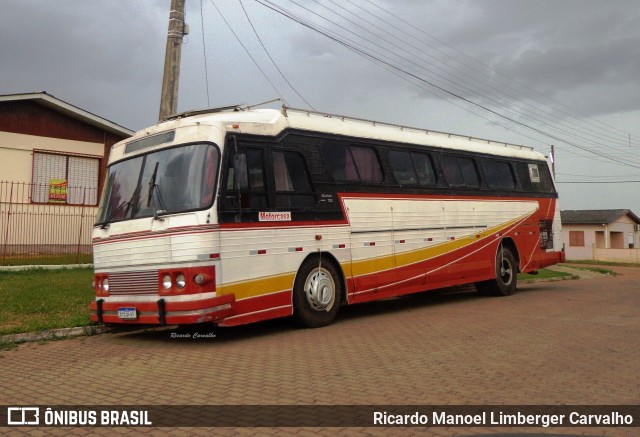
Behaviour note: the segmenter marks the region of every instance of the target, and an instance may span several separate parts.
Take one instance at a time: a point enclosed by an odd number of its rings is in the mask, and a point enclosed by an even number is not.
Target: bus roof
[[[351,137],[428,146],[441,148],[528,159],[545,160],[545,156],[530,147],[468,136],[404,126],[351,117],[292,108],[284,106],[280,109],[244,109],[236,105],[199,111],[192,111],[177,115],[155,126],[136,133],[130,140],[134,140],[170,129],[198,124],[203,125],[221,125],[222,129],[231,132],[269,136],[276,136],[286,129],[293,129],[305,131],[326,133]]]

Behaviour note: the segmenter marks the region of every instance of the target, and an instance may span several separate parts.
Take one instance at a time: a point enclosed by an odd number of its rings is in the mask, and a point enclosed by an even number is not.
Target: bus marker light
[[[322,240],[322,235],[315,235],[315,240],[318,241]]]
[[[220,254],[218,253],[211,253],[213,254],[209,254],[209,258],[212,259],[220,259]]]
[[[199,273],[194,276],[193,280],[196,285],[201,286],[212,281],[213,277],[209,275],[200,273]]]

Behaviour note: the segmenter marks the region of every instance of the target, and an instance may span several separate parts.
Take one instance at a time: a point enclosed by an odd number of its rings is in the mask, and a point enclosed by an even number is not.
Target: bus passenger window
[[[447,155],[442,155],[441,160],[441,166],[445,180],[449,186],[454,186],[479,187],[479,181],[478,174],[472,159],[464,157]]]
[[[505,189],[510,190],[515,187],[515,180],[509,163],[502,161],[495,161],[491,159],[482,159],[482,165],[487,183],[491,189]]]
[[[382,181],[382,171],[375,151],[372,147],[356,146],[346,146],[340,143],[326,142],[323,149],[326,164],[336,182],[371,182],[376,183]]]
[[[461,174],[456,158],[448,155],[443,155],[441,158],[441,166],[444,178],[446,183],[450,186],[464,186],[464,181]]]
[[[294,190],[288,168],[287,168],[283,152],[273,152],[273,159],[274,169],[275,183],[276,191],[285,191],[289,192]]]
[[[315,196],[312,190],[309,175],[304,157],[298,153],[289,151],[272,152],[276,194],[276,208],[309,207],[315,205]]]
[[[267,204],[267,199],[265,187],[263,161],[263,150],[255,148],[241,148],[237,154],[234,153],[229,156],[228,166],[229,166],[226,186],[227,190],[225,201],[228,208],[238,208],[237,202],[241,202],[241,208],[246,209],[251,209],[266,208]]]
[[[435,185],[436,181],[435,172],[434,172],[432,163],[429,155],[422,153],[411,153],[411,156],[418,179],[420,185],[428,186],[429,185]]]
[[[349,148],[352,154],[359,176],[360,182],[382,182],[382,172],[375,151],[370,147],[350,146]]]
[[[550,193],[554,192],[554,187],[548,166],[544,163],[530,163],[518,162],[514,164],[520,184],[525,191],[536,192],[545,192]]]
[[[392,168],[395,179],[400,184],[405,185],[416,185],[418,181],[413,165],[410,154],[408,152],[394,151],[390,151],[388,155],[389,162]]]
[[[425,186],[434,185],[436,181],[435,175],[429,155],[424,153],[399,151],[390,151],[388,156],[390,164],[397,182],[404,185],[420,185]]]

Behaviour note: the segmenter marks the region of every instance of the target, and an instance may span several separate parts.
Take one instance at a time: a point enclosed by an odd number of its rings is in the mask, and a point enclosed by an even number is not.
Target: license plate
[[[119,308],[118,311],[118,318],[125,320],[133,320],[137,319],[137,311],[135,307],[127,307],[125,308]]]

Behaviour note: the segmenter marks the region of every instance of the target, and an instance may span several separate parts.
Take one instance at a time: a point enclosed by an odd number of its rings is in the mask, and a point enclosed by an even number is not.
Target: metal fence
[[[0,181],[0,265],[51,264],[92,263],[91,234],[97,211],[96,205],[69,204],[63,189],[46,186],[54,195],[45,202],[35,203],[33,192],[40,192],[45,188],[29,183],[5,181]],[[95,189],[81,188],[84,193],[81,198],[88,199],[96,199]],[[67,187],[70,192],[77,192],[78,187]]]

